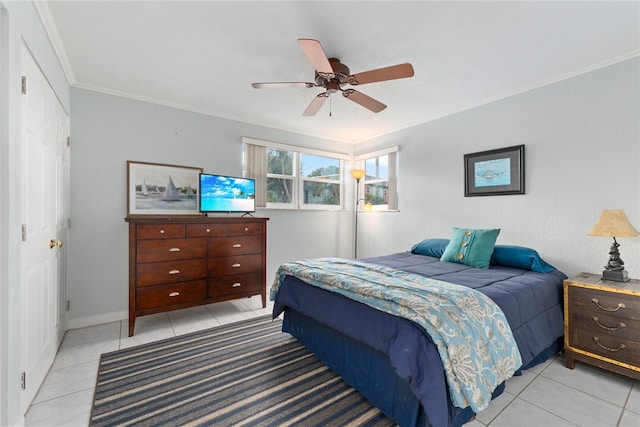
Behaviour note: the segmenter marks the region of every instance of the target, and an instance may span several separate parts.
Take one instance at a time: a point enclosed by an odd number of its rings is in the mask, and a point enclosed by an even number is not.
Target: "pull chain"
[[[330,110],[329,115],[331,118],[332,114],[332,98],[329,94]]]

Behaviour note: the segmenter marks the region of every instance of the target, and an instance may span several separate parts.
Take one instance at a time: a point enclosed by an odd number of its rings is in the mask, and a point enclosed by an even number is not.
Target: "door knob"
[[[50,249],[54,249],[52,248],[57,247],[59,248],[63,246],[63,242],[60,240],[55,240],[51,239],[49,243]]]

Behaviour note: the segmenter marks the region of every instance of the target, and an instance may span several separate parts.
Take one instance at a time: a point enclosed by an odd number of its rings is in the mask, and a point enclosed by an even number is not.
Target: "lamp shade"
[[[358,180],[362,179],[365,175],[366,171],[363,169],[352,169],[350,172],[354,179]]]
[[[640,234],[629,221],[624,211],[625,210],[603,210],[603,211],[597,223],[588,234],[590,236],[624,237],[638,237]]]

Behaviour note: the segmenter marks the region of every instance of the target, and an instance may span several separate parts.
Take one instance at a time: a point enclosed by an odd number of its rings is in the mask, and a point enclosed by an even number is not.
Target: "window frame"
[[[376,151],[361,154],[354,157],[354,167],[366,170],[366,164],[367,160],[375,159],[384,156],[389,156],[388,162],[389,166],[388,175],[386,179],[379,178],[367,179],[367,174],[362,178],[359,183],[358,193],[363,195],[362,198],[366,199],[366,185],[376,184],[382,182],[387,182],[387,190],[389,193],[389,198],[387,204],[372,204],[368,211],[385,211],[394,212],[399,210],[398,205],[398,188],[397,184],[399,180],[398,176],[399,154],[399,146],[393,146],[388,148]],[[365,211],[364,203],[358,205],[360,211]],[[392,198],[395,197],[395,206],[393,206]],[[395,165],[390,164],[394,161]]]
[[[345,169],[348,165],[347,162],[352,160],[351,156],[347,154],[297,146],[275,142],[255,139],[247,137],[242,137],[242,143],[263,146],[267,151],[267,161],[268,159],[268,150],[276,150],[287,151],[293,153],[293,175],[272,174],[267,171],[266,175],[266,179],[273,178],[293,179],[292,198],[292,203],[276,203],[265,201],[265,206],[260,209],[314,210],[345,210],[345,194]],[[327,183],[326,180],[315,179],[302,176],[302,166],[301,159],[302,155],[310,155],[335,159],[339,161],[339,179],[330,181],[329,183],[334,183],[339,185],[340,198],[339,204],[335,205],[304,203],[304,182],[316,182]],[[243,157],[243,175],[247,176],[246,163]]]

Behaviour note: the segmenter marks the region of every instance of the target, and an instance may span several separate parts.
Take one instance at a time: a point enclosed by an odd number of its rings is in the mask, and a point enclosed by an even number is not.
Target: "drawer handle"
[[[598,299],[594,298],[591,301],[602,310],[610,312],[614,312],[626,307],[624,303],[619,303],[618,302],[617,307],[611,308],[613,307],[607,307],[600,304]]]
[[[236,263],[232,265],[232,268],[238,268],[242,265],[240,263]]]
[[[172,275],[179,274],[180,272],[179,270],[175,269],[171,270],[170,269],[169,274]]]
[[[611,331],[615,331],[622,328],[626,327],[626,324],[621,322],[619,324],[617,327],[608,326],[604,325],[599,321],[598,317],[593,317],[593,320],[600,328]]]
[[[242,246],[241,244],[237,243],[238,244],[234,244],[233,247],[234,248],[241,248]]]
[[[209,227],[208,229],[207,227],[206,232],[209,233],[210,231]]]
[[[176,297],[180,295],[180,293],[176,291],[169,293],[169,296],[172,297]]]
[[[248,226],[247,228],[246,226],[244,229],[245,232],[248,232],[249,230]]]
[[[625,344],[621,344],[616,348],[611,348],[600,344],[599,339],[598,337],[593,337],[593,340],[598,346],[607,351],[614,352],[616,352],[626,348]]]
[[[237,282],[233,284],[232,283],[232,287],[237,288],[242,286],[242,284],[238,282]]]
[[[160,231],[160,234],[164,234],[165,232],[164,228],[163,230],[162,228]]]
[[[170,252],[180,252],[181,249],[176,247],[172,247],[174,248],[170,248],[169,251]]]

